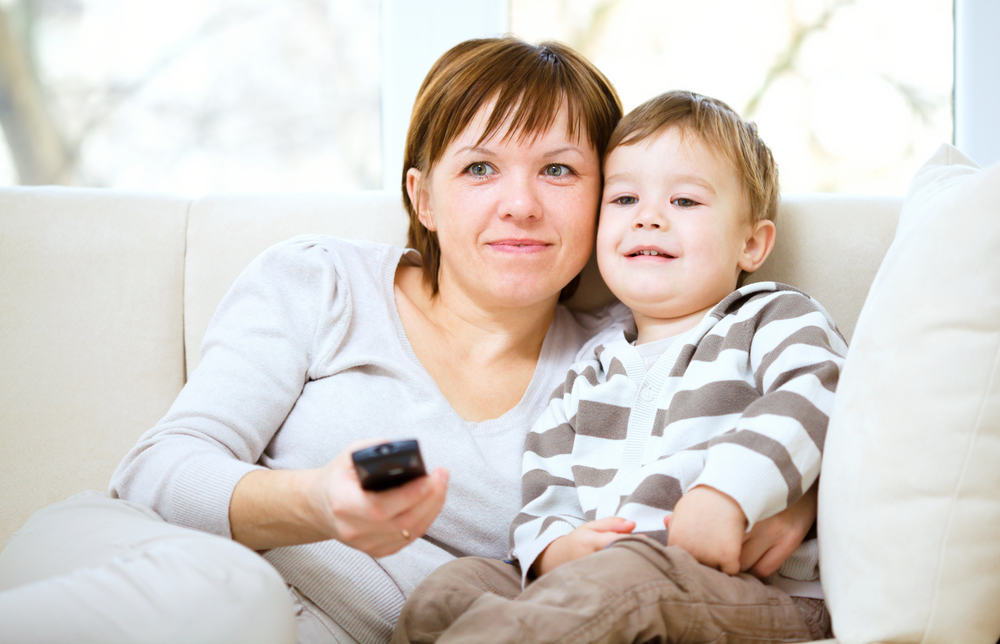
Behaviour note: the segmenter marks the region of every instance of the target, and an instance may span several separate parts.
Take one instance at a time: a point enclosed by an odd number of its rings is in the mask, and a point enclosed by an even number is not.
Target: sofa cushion
[[[154,425],[183,385],[182,306],[184,239],[188,200],[158,195],[75,188],[5,188],[0,193],[0,427],[3,449],[0,474],[4,511],[0,515],[0,547],[15,527],[21,525],[33,510],[86,488],[106,488],[110,473],[143,431]]]
[[[1000,165],[982,171],[951,146],[943,146],[916,175],[903,207],[896,236],[876,276],[862,310],[842,376],[827,438],[820,488],[819,530],[823,583],[837,638],[842,642],[913,641],[995,642],[1000,632],[1000,505],[1000,222]]]
[[[846,339],[850,340],[866,294],[882,259],[892,240],[901,205],[900,197],[883,197],[829,194],[782,195],[777,219],[777,235],[774,249],[763,266],[748,277],[748,282],[779,281],[798,287],[816,298],[829,312]]]

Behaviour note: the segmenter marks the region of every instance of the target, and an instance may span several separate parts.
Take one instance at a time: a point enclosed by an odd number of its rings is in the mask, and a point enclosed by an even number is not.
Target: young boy
[[[394,641],[689,641],[713,641],[720,638],[789,641],[829,637],[829,623],[818,587],[815,552],[807,541],[768,584],[739,570],[742,543],[751,526],[793,504],[817,479],[827,422],[846,346],[827,313],[812,298],[784,284],[760,283],[737,288],[744,275],[760,268],[774,246],[778,175],[770,152],[750,125],[722,102],[688,92],[671,92],[648,101],[624,118],[609,141],[596,253],[601,274],[613,293],[633,311],[636,335],[613,334],[574,367],[527,438],[522,470],[524,508],[511,526],[513,555],[520,567],[471,557],[443,566],[420,585],[405,605]]]

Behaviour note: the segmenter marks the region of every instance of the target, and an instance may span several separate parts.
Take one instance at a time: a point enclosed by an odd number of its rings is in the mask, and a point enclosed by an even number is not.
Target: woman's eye
[[[474,176],[480,177],[484,177],[494,173],[495,171],[488,163],[482,162],[477,162],[467,166],[466,171]]]
[[[639,201],[635,196],[625,195],[627,196],[620,196],[612,200],[613,204],[625,206],[629,205],[633,205]]]
[[[701,204],[693,200],[688,198],[680,197],[680,198],[673,199],[671,203],[681,208],[690,208]]]
[[[572,173],[572,171],[568,166],[561,164],[549,164],[544,169],[543,173],[548,176],[556,177],[560,177],[568,175]]]

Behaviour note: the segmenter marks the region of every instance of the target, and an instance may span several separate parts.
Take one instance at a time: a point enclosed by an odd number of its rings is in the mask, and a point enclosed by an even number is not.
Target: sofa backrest
[[[324,233],[403,244],[408,223],[398,193],[377,191],[342,194],[210,195],[197,199],[96,189],[44,188],[0,188],[0,443],[4,448],[0,457],[0,547],[33,510],[86,488],[105,489],[111,472],[128,449],[165,412],[198,361],[201,338],[220,299],[243,268],[264,248],[299,233]],[[753,278],[782,280],[810,292],[826,305],[846,336],[850,335],[874,274],[893,236],[901,199],[791,194],[785,198],[780,211],[778,243],[769,261]],[[588,308],[611,298],[592,263],[570,305]]]
[[[138,436],[162,414],[184,382],[183,335],[183,267],[188,200],[165,196],[114,193],[80,189],[0,188],[0,465],[0,547],[34,509],[86,488],[105,488],[112,469]]]

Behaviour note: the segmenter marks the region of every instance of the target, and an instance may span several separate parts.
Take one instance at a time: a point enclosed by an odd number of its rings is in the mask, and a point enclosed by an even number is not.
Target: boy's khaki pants
[[[514,565],[482,558],[462,558],[440,567],[416,589],[404,607],[392,642],[627,642],[790,642],[829,638],[829,618],[821,600],[794,598],[746,573],[734,577],[702,565],[681,548],[666,547],[644,536],[629,536],[594,554],[566,564],[533,581],[522,593],[519,570]]]

